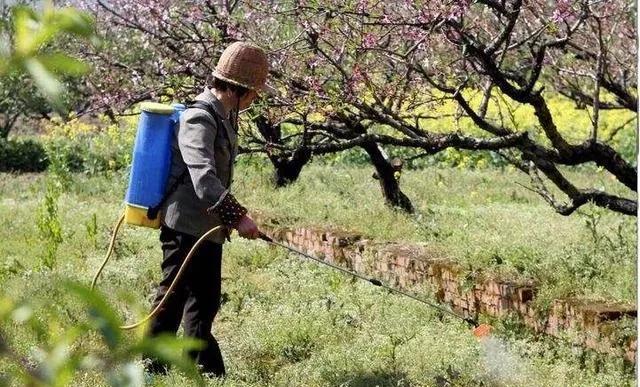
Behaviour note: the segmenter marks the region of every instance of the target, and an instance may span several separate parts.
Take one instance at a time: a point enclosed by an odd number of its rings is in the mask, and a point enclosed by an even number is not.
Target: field
[[[637,189],[638,116],[637,111],[637,8],[631,2],[572,1],[336,2],[246,1],[190,2],[70,0],[62,3],[26,1],[0,3],[0,240],[0,387],[9,386],[356,386],[637,386],[637,320],[638,263]],[[352,267],[415,296],[377,287],[303,257],[273,243],[245,240],[236,235],[224,246],[222,305],[213,328],[226,362],[226,379],[211,379],[186,354],[203,347],[202,341],[171,335],[148,337],[144,323],[162,273],[159,231],[125,225],[118,235],[113,256],[94,290],[92,280],[114,238],[132,165],[161,170],[154,162],[132,161],[140,151],[160,161],[172,133],[187,164],[223,170],[239,147],[232,192],[269,233],[339,265]],[[183,115],[178,132],[171,132],[180,109],[151,107],[140,102],[181,103],[188,107],[206,86],[213,94],[215,129],[203,117]],[[166,374],[147,373],[142,354],[158,358],[171,366]],[[474,319],[495,329],[480,339],[467,322]]]
[[[495,342],[477,342],[467,326],[413,302],[393,296],[257,242],[248,242],[235,237],[226,249],[223,267],[225,302],[213,328],[226,359],[229,376],[223,385],[344,385],[355,386],[386,385],[466,385],[616,386],[636,384],[633,370],[619,360],[591,353],[557,340],[537,337],[507,319],[498,323]],[[426,243],[467,267],[500,276],[533,278],[541,283],[540,309],[554,298],[568,296],[635,302],[636,220],[588,207],[571,217],[557,216],[539,197],[515,183],[529,185],[525,177],[508,169],[467,170],[439,168],[404,172],[401,186],[417,207],[417,214],[408,216],[385,207],[370,168],[337,166],[319,161],[304,170],[299,182],[278,190],[271,187],[269,166],[244,160],[236,174],[235,193],[246,206],[279,219],[287,225],[312,225],[357,231],[377,241],[412,241]],[[1,329],[18,354],[32,360],[49,353],[52,374],[70,356],[91,356],[99,363],[109,348],[95,332],[69,339],[69,328],[86,318],[82,303],[62,283],[69,279],[87,284],[102,259],[112,226],[120,211],[127,174],[112,172],[89,176],[65,173],[5,175],[0,178],[0,217],[3,221],[0,276],[2,296],[28,309],[33,318],[46,324],[46,332],[35,333],[14,320]],[[146,313],[154,284],[159,278],[160,249],[156,231],[126,227],[120,234],[115,256],[98,285],[121,319],[132,321]],[[102,385],[110,381],[94,367],[86,366],[67,379],[74,385]],[[133,381],[143,377],[134,365],[137,357],[122,355],[128,362],[121,361],[107,376],[129,375]],[[194,383],[182,373],[175,371],[164,377],[146,377],[150,385],[169,386]],[[614,183],[598,170],[575,171],[575,180],[608,187]],[[131,344],[141,332],[125,334],[123,341]],[[0,361],[0,370],[16,371],[15,365]]]

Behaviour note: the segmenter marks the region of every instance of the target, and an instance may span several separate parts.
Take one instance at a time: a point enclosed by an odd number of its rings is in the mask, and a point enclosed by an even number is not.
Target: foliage
[[[45,132],[44,141],[50,158],[59,160],[59,164],[64,166],[71,171],[90,173],[96,173],[112,171],[128,168],[131,162],[137,115],[127,117],[123,117],[113,124],[105,117],[100,118],[95,122],[72,117],[65,121],[58,119],[51,120],[45,124]]]
[[[42,140],[49,154],[64,159],[70,170],[91,173],[117,170],[128,167],[131,161],[132,146],[135,136],[136,115],[122,117],[114,124],[106,116],[95,120],[71,116],[65,120],[57,118],[44,122],[45,136]],[[434,155],[426,155],[419,150],[405,147],[389,146],[387,151],[391,157],[399,157],[405,160],[407,167],[417,169],[435,166],[479,169],[491,167],[504,167],[508,162],[493,151],[469,151],[450,148]],[[0,170],[9,171],[40,171],[47,167],[48,161],[40,142],[30,139],[0,141]],[[629,114],[619,110],[603,112],[602,120],[603,128],[611,128],[605,133],[612,134],[612,143],[628,161],[634,162],[636,134],[632,122],[627,122]],[[578,139],[584,135],[579,131],[587,126],[588,115],[576,109],[565,98],[559,97],[552,99],[551,109],[557,112],[563,135]],[[369,157],[359,148],[318,157],[333,165],[370,165]],[[524,127],[535,127],[534,116],[530,113],[516,115],[513,119]],[[451,123],[448,118],[442,118],[436,126],[444,128],[450,127]],[[461,122],[466,131],[474,131],[473,125],[466,119]],[[265,162],[261,155],[250,156],[257,163]],[[452,112],[455,107],[450,104],[440,110]],[[626,123],[619,129],[615,123]]]
[[[42,172],[48,167],[48,159],[44,148],[41,142],[33,139],[0,139],[0,171],[5,172]]]
[[[116,313],[102,295],[75,282],[64,281],[55,286],[71,296],[75,303],[70,305],[68,299],[61,310],[80,312],[71,325],[59,308],[38,302],[38,307],[45,310],[35,310],[34,302],[16,302],[6,297],[0,298],[0,317],[3,327],[11,326],[22,334],[38,337],[38,343],[29,359],[19,352],[19,345],[12,343],[5,327],[0,333],[1,352],[6,360],[0,364],[9,368],[10,372],[4,374],[7,382],[44,386],[69,386],[78,376],[96,372],[103,374],[108,384],[112,386],[144,386],[143,372],[136,359],[142,353],[151,353],[176,366],[196,381],[202,382],[193,363],[186,358],[181,351],[197,348],[200,344],[192,340],[184,340],[168,337],[149,338],[131,341],[125,340],[119,327],[121,322]],[[100,341],[92,340],[91,348],[84,343],[93,336],[100,337]],[[48,320],[42,321],[38,317],[46,314]],[[11,336],[15,336],[17,332],[11,332]]]
[[[62,159],[70,170],[91,173],[119,170],[128,167],[131,161],[132,148],[135,137],[137,114],[120,117],[115,124],[104,115],[95,120],[72,115],[65,120],[57,118],[44,122],[45,135],[42,139],[50,156]],[[416,149],[389,145],[386,150],[390,157],[398,157],[404,159],[408,168],[417,169],[432,167],[449,167],[479,169],[494,167],[503,168],[509,163],[495,152],[485,151],[471,151],[449,148],[434,155],[428,155]],[[612,137],[612,143],[627,160],[634,163],[636,134],[628,112],[613,110],[602,113],[603,132]],[[6,156],[0,158],[7,165],[4,170],[28,171],[46,166],[46,158],[38,153],[42,151],[37,143],[31,140],[25,142],[25,152],[18,144],[22,143],[11,140],[5,148],[0,148]],[[559,96],[551,99],[550,107],[557,115],[562,134],[576,140],[582,138],[588,122],[588,116],[584,111],[578,110],[565,98]],[[356,165],[363,166],[371,164],[367,155],[360,147],[343,152],[316,157],[332,165]],[[523,128],[535,128],[535,117],[533,112],[515,108],[514,122],[518,122]],[[455,107],[451,102],[438,108],[442,116],[434,125],[441,128],[450,128],[453,124],[450,118],[446,118],[455,111]],[[240,163],[264,163],[264,158],[260,155],[242,155]],[[465,132],[474,132],[478,131],[468,119],[459,122]],[[616,126],[620,122],[625,124]]]
[[[555,339],[545,340],[496,323],[507,360],[514,371],[500,370],[464,325],[416,304],[285,254],[282,250],[234,237],[225,247],[223,270],[224,303],[214,325],[229,371],[225,385],[238,386],[293,385],[435,385],[444,379],[461,386],[492,385],[563,385],[572,386],[634,385],[634,374],[617,358],[591,355]],[[508,188],[524,178],[507,167],[503,172],[488,169],[475,171],[435,168],[403,173],[402,180],[419,207],[415,217],[392,211],[377,200],[376,185],[368,168],[310,165],[297,183],[279,190],[271,189],[267,164],[238,167],[234,194],[246,207],[276,216],[284,226],[317,226],[350,229],[376,241],[422,242],[437,255],[456,260],[467,270],[512,278],[536,278],[548,299],[570,295],[635,303],[635,223],[630,219],[590,207],[594,214],[569,218],[558,216],[523,188]],[[139,377],[140,365],[133,354],[116,362],[103,361],[123,352],[110,350],[100,324],[85,320],[85,303],[57,281],[69,279],[88,283],[103,256],[114,220],[121,210],[120,201],[126,185],[126,173],[75,175],[58,200],[58,214],[65,238],[58,248],[58,262],[52,271],[38,271],[39,257],[45,248],[39,241],[34,216],[46,184],[46,177],[21,175],[0,180],[0,216],[9,221],[0,232],[3,243],[0,252],[6,259],[0,270],[3,294],[32,308],[33,320],[46,322],[48,335],[41,337],[19,324],[2,324],[3,337],[19,355],[36,364],[35,347],[51,353],[58,338],[73,326],[90,327],[90,333],[63,347],[93,362],[82,362],[70,380],[73,385],[108,385],[110,375],[128,370]],[[108,265],[99,284],[119,320],[133,321],[148,312],[151,292],[160,275],[157,231],[125,226],[118,238],[114,260]],[[148,385],[191,385],[194,381],[182,371],[171,371],[168,376],[147,378]],[[613,183],[603,172],[594,170],[572,175],[578,182],[583,179],[607,186]],[[121,334],[116,348],[136,346],[135,335]],[[0,360],[2,374],[23,377],[17,367]],[[93,222],[97,223],[97,249],[89,236],[94,234]],[[415,289],[422,297],[432,297],[423,289]],[[597,245],[591,230],[596,222]]]
[[[80,75],[86,72],[88,68],[86,64],[64,53],[46,49],[61,35],[66,34],[80,38],[89,39],[93,37],[93,21],[89,15],[72,8],[55,8],[51,2],[46,2],[39,12],[24,5],[18,5],[11,8],[11,14],[10,23],[2,23],[0,33],[5,38],[0,48],[0,75],[16,72],[28,74],[51,104],[60,107],[59,97],[64,91],[64,87],[58,78],[59,75]]]
[[[0,26],[0,110],[2,118],[0,122],[0,138],[7,138],[14,125],[22,119],[49,118],[55,111],[65,112],[71,109],[81,109],[84,102],[84,83],[79,77],[87,72],[89,65],[63,52],[69,52],[77,40],[94,40],[93,21],[88,14],[80,12],[72,8],[57,8],[50,1],[36,2],[26,0],[14,4],[0,4],[0,15],[2,19]]]

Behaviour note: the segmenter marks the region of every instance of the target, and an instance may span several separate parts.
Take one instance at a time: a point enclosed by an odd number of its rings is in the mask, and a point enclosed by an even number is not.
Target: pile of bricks
[[[626,316],[635,319],[637,314],[635,305],[573,300],[555,300],[549,313],[542,316],[537,314],[532,305],[536,295],[536,284],[530,281],[510,281],[487,278],[467,278],[459,265],[447,259],[439,252],[420,244],[380,243],[364,239],[358,234],[336,230],[326,230],[315,228],[285,228],[272,221],[259,218],[262,228],[274,239],[333,263],[366,275],[374,276],[383,280],[389,285],[401,288],[420,286],[431,290],[438,301],[449,305],[458,313],[475,318],[480,314],[498,317],[517,314],[524,323],[535,331],[558,337],[573,334],[577,343],[600,352],[624,357],[633,363],[636,357],[637,337],[618,339],[613,328],[614,322]]]

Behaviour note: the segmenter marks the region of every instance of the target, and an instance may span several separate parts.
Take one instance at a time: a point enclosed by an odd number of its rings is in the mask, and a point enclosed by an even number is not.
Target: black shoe
[[[203,372],[205,373],[201,373],[202,377],[208,379],[223,379],[226,377],[224,373],[222,374],[220,374],[212,372]]]
[[[207,369],[202,365],[197,365],[198,370],[204,379],[205,378],[211,379],[216,378],[221,379],[225,378],[225,370],[224,368],[220,369]]]

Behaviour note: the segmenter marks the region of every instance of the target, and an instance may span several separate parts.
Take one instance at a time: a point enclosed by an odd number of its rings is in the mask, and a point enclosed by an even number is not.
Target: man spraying
[[[165,333],[176,334],[182,319],[185,335],[206,342],[203,349],[189,353],[203,372],[217,376],[225,375],[224,362],[217,342],[211,332],[212,324],[220,305],[222,245],[230,230],[236,229],[240,236],[250,239],[259,237],[259,230],[244,208],[230,192],[234,163],[238,148],[237,120],[239,111],[248,108],[265,85],[268,72],[267,57],[261,47],[245,42],[235,42],[224,50],[213,73],[213,84],[196,97],[195,103],[182,114],[172,145],[172,165],[168,186],[172,187],[162,208],[160,240],[162,244],[163,260],[161,265],[163,277],[156,291],[153,308],[157,305],[167,292],[185,258],[197,240],[208,231],[217,226],[224,225],[221,231],[213,234],[199,246],[180,281],[161,309],[151,321],[148,334],[154,336]],[[151,372],[165,372],[165,365],[157,359],[146,358],[146,368]]]

